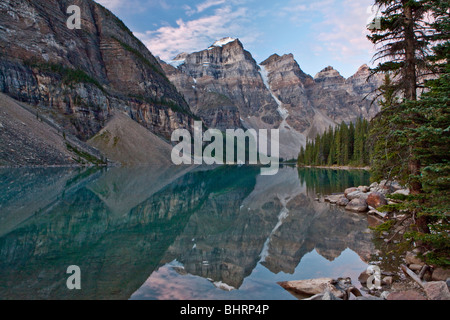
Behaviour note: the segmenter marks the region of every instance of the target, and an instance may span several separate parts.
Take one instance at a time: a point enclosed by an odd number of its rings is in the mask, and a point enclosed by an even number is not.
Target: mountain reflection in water
[[[0,299],[283,299],[293,299],[275,282],[321,276],[356,276],[363,271],[373,249],[366,217],[315,201],[316,193],[338,192],[349,186],[368,184],[368,173],[284,167],[276,176],[261,176],[258,167],[223,167],[212,170],[195,169],[184,167],[162,168],[60,169],[5,169],[0,171]],[[67,268],[70,264],[81,267],[82,290],[69,291],[66,286]]]

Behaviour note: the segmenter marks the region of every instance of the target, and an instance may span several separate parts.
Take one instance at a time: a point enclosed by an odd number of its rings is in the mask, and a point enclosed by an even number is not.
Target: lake
[[[260,176],[260,167],[220,167],[215,169],[178,167],[158,168],[56,168],[0,169],[0,299],[154,299],[288,300],[296,298],[279,286],[276,282],[324,277],[351,277],[356,285],[358,275],[366,269],[374,248],[366,215],[351,213],[330,204],[316,201],[317,195],[341,192],[349,186],[369,185],[369,174],[364,171],[347,171],[283,167],[276,176]],[[67,268],[72,265],[79,266],[81,271],[81,290],[68,290],[66,283],[68,277]]]

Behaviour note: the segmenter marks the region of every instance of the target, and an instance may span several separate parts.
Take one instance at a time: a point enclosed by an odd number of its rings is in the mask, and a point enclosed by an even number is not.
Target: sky
[[[373,16],[370,11],[375,0],[285,0],[281,1],[265,0],[95,0],[115,13],[149,49],[153,54],[167,61],[182,52],[193,52],[205,49],[221,38],[228,37],[239,38],[246,50],[250,51],[258,64],[274,53],[281,55],[292,53],[303,71],[313,76],[327,66],[332,66],[345,77],[353,75],[362,64],[370,65],[374,52],[374,47],[366,37],[368,33],[366,26]]]

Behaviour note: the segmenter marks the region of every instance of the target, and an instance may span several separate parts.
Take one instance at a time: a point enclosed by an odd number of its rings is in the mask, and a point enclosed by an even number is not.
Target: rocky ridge
[[[41,114],[55,122],[63,131],[85,141],[97,134],[116,111],[122,112],[152,132],[167,139],[175,129],[182,128],[190,129],[195,118],[184,99],[165,75],[158,61],[118,18],[102,6],[91,0],[59,1],[55,0],[41,1],[10,0],[0,2],[0,91],[22,102],[26,102],[35,108],[35,112]],[[67,7],[75,4],[81,8],[82,30],[71,30],[66,27]]]

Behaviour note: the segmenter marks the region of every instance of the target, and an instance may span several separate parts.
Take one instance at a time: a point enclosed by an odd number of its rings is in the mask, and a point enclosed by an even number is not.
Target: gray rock
[[[409,267],[412,271],[420,271],[422,269],[423,265],[419,264],[410,264]]]
[[[432,280],[435,281],[446,281],[449,277],[450,279],[450,271],[449,269],[437,268],[433,271],[432,276]]]
[[[337,289],[331,284],[334,280],[331,278],[319,278],[317,279],[313,279],[296,281],[280,282],[278,284],[285,289],[292,292],[299,294],[311,296],[323,293],[328,287],[331,291],[337,298],[342,298],[344,293]]]
[[[415,265],[413,264],[420,265],[424,265],[424,264],[421,259],[416,256],[417,255],[411,252],[407,252],[405,258],[406,263],[409,265]]]
[[[410,190],[408,189],[400,189],[402,190],[398,190],[393,193],[394,194],[401,194],[406,196],[410,195]]]
[[[390,293],[387,297],[387,300],[427,300],[423,295],[416,291],[412,290],[408,290],[406,291],[402,291],[394,292]]]
[[[341,197],[337,202],[336,204],[339,206],[346,206],[348,205],[350,201],[345,197]]]
[[[393,277],[389,276],[386,277],[382,279],[382,283],[386,285],[391,286],[393,282]]]
[[[354,191],[348,194],[347,195],[347,199],[350,200],[356,199],[362,196],[364,194],[360,191]]]
[[[450,292],[446,283],[447,282],[441,281],[437,281],[433,282],[429,282],[425,284],[424,285],[424,289],[427,296],[429,300],[450,300]]]
[[[360,186],[356,189],[358,189],[358,191],[365,193],[369,192],[370,190],[370,188],[366,186]]]
[[[390,185],[393,190],[396,191],[400,190],[405,189],[399,182],[395,181],[392,181]]]
[[[347,205],[345,209],[350,211],[359,212],[365,212],[368,210],[368,206],[366,201],[363,199],[356,198],[356,199],[351,200],[349,204]]]
[[[349,188],[344,191],[344,194],[347,198],[348,194],[352,193],[356,191],[358,191],[358,189],[354,187],[353,188]]]
[[[331,195],[327,196],[324,200],[326,201],[324,202],[328,202],[332,204],[336,204],[342,197],[342,195]]]
[[[371,210],[373,209],[370,209],[370,206],[369,207],[370,210],[369,210],[368,214],[371,215],[377,215],[383,218],[384,218],[388,215],[387,214],[383,212],[379,212],[379,211],[375,209]]]

